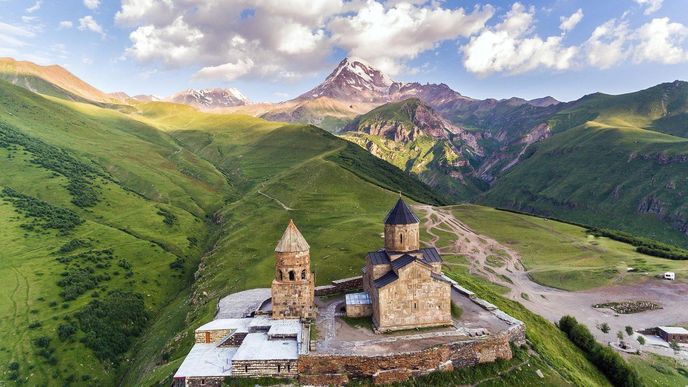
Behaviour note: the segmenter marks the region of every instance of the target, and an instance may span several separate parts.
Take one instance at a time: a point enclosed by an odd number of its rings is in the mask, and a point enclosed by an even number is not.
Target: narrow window
[[[403,234],[401,234],[399,235],[400,243],[401,244],[403,244]]]
[[[245,365],[245,371],[247,374],[248,370],[248,365]]]
[[[416,309],[417,309],[417,304],[415,301],[413,304],[413,308]]]
[[[204,385],[205,385],[205,379],[201,379],[201,383],[199,384]]]
[[[277,372],[280,373],[281,371],[281,366],[279,363],[277,366]]]
[[[301,273],[301,279],[306,279],[306,272],[304,269]]]
[[[283,275],[281,270],[278,270],[278,277],[279,281],[282,281],[283,279]]]
[[[290,364],[287,364],[287,371],[290,372]]]
[[[293,270],[290,270],[289,273],[289,279],[290,281],[294,281],[295,279],[295,274]]]

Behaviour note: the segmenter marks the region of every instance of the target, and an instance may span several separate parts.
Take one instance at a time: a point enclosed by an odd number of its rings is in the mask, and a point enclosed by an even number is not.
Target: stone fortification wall
[[[239,377],[262,377],[266,376],[284,378],[294,378],[298,376],[297,372],[298,372],[297,360],[235,360],[232,364],[232,375]]]
[[[510,335],[503,334],[476,340],[455,342],[437,346],[420,351],[377,356],[334,355],[317,354],[313,353],[299,357],[298,363],[299,379],[302,384],[327,385],[340,385],[353,378],[368,378],[377,384],[382,384],[405,380],[410,377],[422,375],[438,370],[449,370],[467,367],[482,363],[492,362],[498,359],[511,359],[512,353],[509,344]]]
[[[332,281],[330,285],[321,286],[315,287],[315,296],[325,296],[343,293],[347,293],[357,291],[362,289],[362,283],[363,279],[361,275],[360,276],[348,278]]]

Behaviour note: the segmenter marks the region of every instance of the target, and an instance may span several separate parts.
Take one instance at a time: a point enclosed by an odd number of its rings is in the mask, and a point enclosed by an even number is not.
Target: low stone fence
[[[384,384],[402,381],[414,376],[424,375],[437,370],[443,370],[450,371],[456,368],[462,368],[476,365],[482,363],[492,362],[498,359],[512,359],[512,353],[509,345],[510,335],[502,334],[489,337],[485,337],[477,340],[461,341],[439,345],[421,351],[375,356],[335,355],[324,355],[313,353],[300,357],[298,362],[299,374],[299,380],[302,384],[317,385],[341,385],[346,383],[352,378],[369,378],[376,384]]]
[[[315,296],[326,296],[343,293],[351,292],[361,290],[363,285],[362,276],[356,276],[358,277],[353,277],[342,279],[332,281],[330,285],[319,286],[315,288]]]

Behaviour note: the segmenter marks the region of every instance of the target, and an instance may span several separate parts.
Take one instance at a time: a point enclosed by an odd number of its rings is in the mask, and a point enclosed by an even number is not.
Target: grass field
[[[631,356],[627,357],[629,363],[637,369],[644,384],[648,386],[681,386],[688,385],[688,366],[680,363],[675,360],[670,358],[648,353],[641,357],[637,356]]]
[[[20,194],[23,202],[5,194],[0,200],[0,291],[10,296],[0,300],[0,366],[4,380],[15,379],[31,385],[169,385],[169,380],[192,344],[192,330],[213,317],[219,297],[247,288],[268,286],[274,273],[274,245],[291,217],[311,244],[312,266],[318,284],[359,273],[366,252],[381,247],[382,220],[402,190],[413,201],[443,205],[446,200],[423,184],[354,145],[312,126],[279,124],[241,115],[204,114],[183,106],[160,103],[140,104],[127,113],[55,98],[44,98],[0,81],[0,189]],[[464,257],[448,257],[454,277],[472,284],[489,299],[529,323],[528,335],[544,362],[553,370],[546,380],[568,380],[580,385],[606,385],[606,381],[585,361],[570,343],[561,341],[554,326],[498,296],[504,289],[468,276]],[[486,228],[499,229],[503,218],[481,214],[482,207],[459,207],[457,211],[475,212]],[[532,374],[512,371],[509,378],[532,380]],[[120,321],[122,310],[131,311],[136,320]],[[91,196],[87,203],[78,200],[84,192]],[[89,310],[89,317],[78,312]]]
[[[581,227],[536,217],[472,205],[461,205],[453,208],[454,215],[478,233],[489,236],[519,253],[533,280],[544,285],[569,290],[580,290],[622,282],[632,282],[646,276],[657,276],[666,271],[676,271],[680,279],[688,274],[688,265],[683,261],[675,261],[636,253],[633,246],[606,238],[588,235],[587,230]],[[437,233],[440,238],[439,245],[452,244],[456,237],[449,233]],[[626,272],[629,267],[637,268],[636,272]]]

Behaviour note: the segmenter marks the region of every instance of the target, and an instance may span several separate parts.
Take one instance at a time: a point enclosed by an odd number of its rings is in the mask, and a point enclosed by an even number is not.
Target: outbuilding
[[[680,343],[688,343],[688,330],[682,327],[673,327],[660,326],[658,329],[658,333],[661,338],[668,342],[674,341]]]

